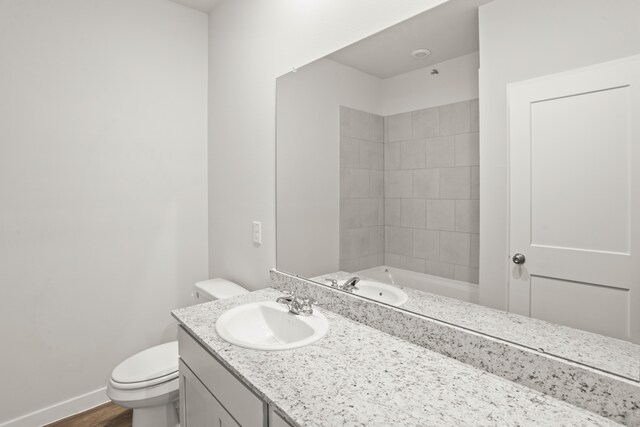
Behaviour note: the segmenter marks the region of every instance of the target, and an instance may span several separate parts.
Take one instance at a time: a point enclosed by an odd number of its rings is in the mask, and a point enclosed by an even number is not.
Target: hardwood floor
[[[84,412],[47,425],[46,427],[132,427],[132,410],[125,409],[110,402]]]

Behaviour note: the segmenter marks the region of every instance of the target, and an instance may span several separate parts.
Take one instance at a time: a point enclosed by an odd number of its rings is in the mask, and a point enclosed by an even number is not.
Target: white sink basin
[[[353,294],[361,296],[394,306],[399,306],[405,303],[408,299],[408,295],[399,288],[379,282],[362,279],[357,283],[356,287],[353,291]],[[346,281],[339,281],[340,285]]]
[[[309,316],[297,315],[289,312],[287,307],[274,301],[267,301],[242,305],[229,310],[222,314],[216,322],[216,331],[221,338],[228,342],[245,348],[261,350],[284,350],[296,348],[308,345],[322,338],[328,330],[328,320],[315,308],[313,314]]]

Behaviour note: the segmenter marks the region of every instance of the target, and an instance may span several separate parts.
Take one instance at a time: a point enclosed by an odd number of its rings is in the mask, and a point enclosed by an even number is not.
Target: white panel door
[[[509,277],[509,311],[640,343],[640,55],[619,60],[509,85],[510,185],[510,257],[520,254],[511,265]]]

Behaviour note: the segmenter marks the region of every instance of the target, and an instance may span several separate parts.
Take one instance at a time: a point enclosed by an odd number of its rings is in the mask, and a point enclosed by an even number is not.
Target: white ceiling
[[[438,63],[467,54],[478,51],[478,19],[477,8],[492,0],[451,0],[439,6],[340,50],[328,56],[330,59],[380,78],[387,78]],[[412,51],[421,48],[429,49],[432,53],[427,58],[417,59],[410,55]]]
[[[209,13],[215,6],[220,0],[170,0],[176,3],[183,5],[187,7],[202,11],[202,12]]]

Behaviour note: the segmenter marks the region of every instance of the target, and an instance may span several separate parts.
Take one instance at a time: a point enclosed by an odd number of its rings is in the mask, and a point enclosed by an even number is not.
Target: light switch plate
[[[259,245],[261,244],[261,222],[259,221],[253,221],[253,242]]]

